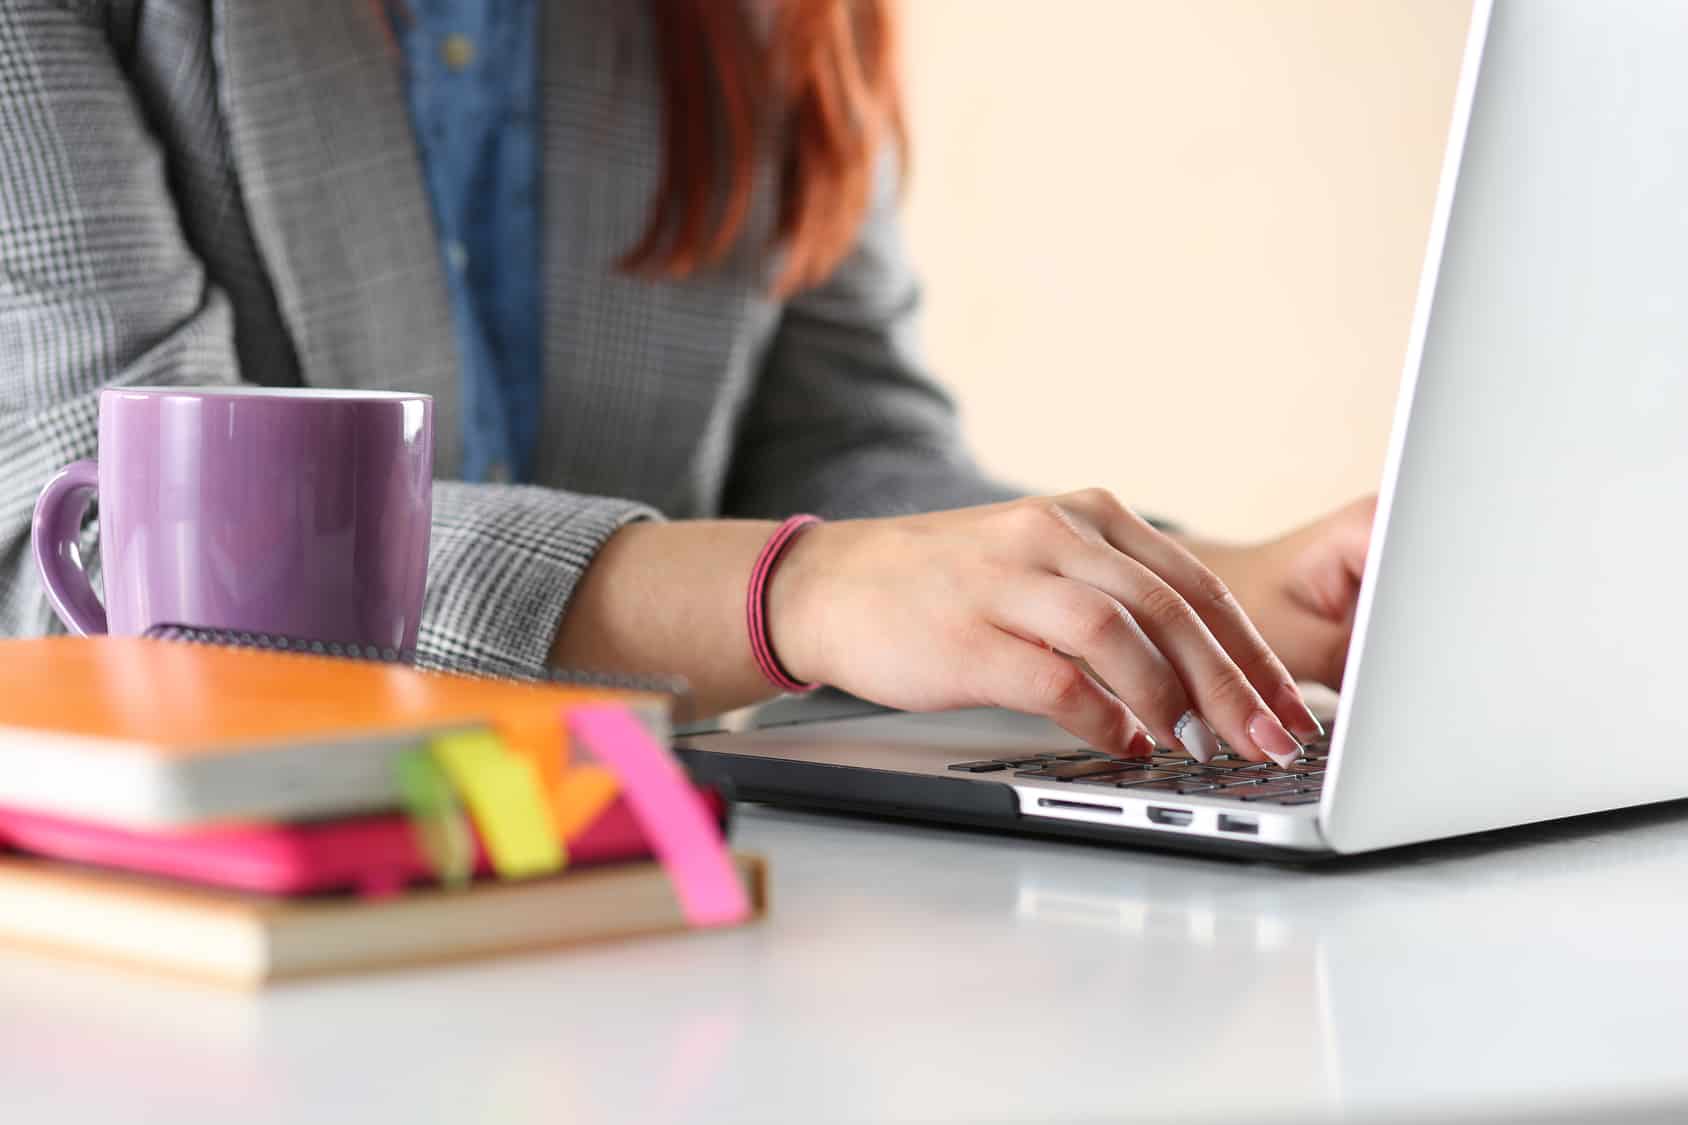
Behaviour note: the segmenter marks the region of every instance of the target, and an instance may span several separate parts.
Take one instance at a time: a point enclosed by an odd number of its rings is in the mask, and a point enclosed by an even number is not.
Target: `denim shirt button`
[[[473,63],[476,55],[476,46],[474,40],[464,34],[452,34],[445,37],[441,45],[441,56],[447,67],[454,72],[460,72]]]

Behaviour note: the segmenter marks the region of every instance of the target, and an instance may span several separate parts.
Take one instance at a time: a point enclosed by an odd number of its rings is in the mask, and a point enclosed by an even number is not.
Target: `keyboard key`
[[[1274,769],[1260,771],[1258,775],[1270,781],[1292,781],[1305,785],[1313,785],[1322,783],[1325,772],[1322,768],[1308,771],[1290,771]]]
[[[1204,770],[1198,771],[1181,771],[1187,779],[1211,784],[1215,786],[1224,786],[1240,775],[1229,773],[1210,773]]]
[[[1257,770],[1262,765],[1242,758],[1215,758],[1201,768],[1213,771],[1232,772],[1248,770],[1249,771]]]
[[[1100,774],[1074,779],[1072,784],[1082,786],[1116,787],[1139,780],[1143,780],[1144,771],[1120,771],[1120,772]]]
[[[1294,795],[1278,799],[1275,803],[1285,806],[1295,806],[1315,804],[1320,801],[1321,795],[1317,792]]]
[[[1074,779],[1076,783],[1110,785],[1129,776],[1141,775],[1150,769],[1147,765],[1131,761],[1115,761],[1115,770],[1090,774]]]
[[[1068,781],[1094,774],[1118,771],[1121,765],[1118,759],[1107,758],[1091,760],[1049,763],[1042,769],[1017,771],[1015,776],[1035,778],[1041,780]]]
[[[991,760],[1008,765],[1029,765],[1059,759],[1065,753],[1069,753],[1077,751],[1064,751],[1062,752],[1043,752],[1035,753],[1029,752],[1016,755],[1010,755]]]
[[[1310,792],[1317,792],[1311,787],[1297,779],[1267,783],[1239,790],[1236,794],[1237,798],[1244,801],[1265,801]]]
[[[1212,782],[1194,777],[1164,777],[1166,778],[1133,786],[1134,791],[1143,792],[1177,792],[1177,794],[1195,794],[1195,792],[1209,792],[1219,788],[1219,782]]]
[[[959,763],[949,765],[948,769],[962,772],[977,773],[1000,771],[1008,768],[1008,763],[996,761],[980,761]]]
[[[1130,775],[1116,783],[1117,788],[1137,787],[1149,782],[1168,780],[1187,780],[1180,774],[1154,769],[1148,769]]]
[[[1150,768],[1181,776],[1192,776],[1197,768],[1194,763],[1187,761],[1172,763],[1165,763],[1157,761],[1152,761],[1147,764]]]
[[[1214,780],[1221,783],[1241,779],[1253,780],[1262,776],[1256,770],[1235,770],[1222,768],[1211,763],[1204,765],[1187,767],[1183,772],[1191,776]]]

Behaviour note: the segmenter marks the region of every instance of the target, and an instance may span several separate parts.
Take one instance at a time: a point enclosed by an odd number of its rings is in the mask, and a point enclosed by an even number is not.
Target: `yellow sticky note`
[[[532,762],[507,750],[498,736],[485,730],[437,736],[429,747],[467,806],[497,874],[503,878],[520,878],[552,873],[564,867],[565,854],[546,803],[544,790]]]
[[[553,794],[555,819],[559,834],[566,840],[574,840],[614,802],[619,790],[619,784],[613,772],[603,766],[588,765],[575,767],[564,772]]]
[[[557,805],[558,795],[566,765],[566,730],[554,714],[541,717],[543,721],[528,720],[520,722],[500,721],[495,730],[508,751],[527,760],[532,766],[543,796],[543,804],[548,814],[554,816]],[[553,834],[561,838],[567,838],[553,819]]]

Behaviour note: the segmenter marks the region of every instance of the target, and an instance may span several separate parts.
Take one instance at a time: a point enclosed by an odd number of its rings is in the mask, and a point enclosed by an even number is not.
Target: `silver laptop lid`
[[[1677,0],[1503,0],[1476,5],[1415,321],[1336,737],[1338,756],[1321,805],[1321,824],[1336,850],[1357,851],[1688,795],[1688,530],[1688,44],[1688,7]]]

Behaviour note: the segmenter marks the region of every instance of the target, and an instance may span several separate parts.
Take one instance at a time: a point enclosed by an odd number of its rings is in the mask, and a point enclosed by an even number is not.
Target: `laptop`
[[[1109,760],[1044,721],[992,711],[925,715],[877,713],[822,701],[749,729],[683,738],[689,763],[705,778],[729,778],[744,798],[996,828],[1284,858],[1350,854],[1688,796],[1688,218],[1688,6],[1672,0],[1495,0],[1474,8],[1340,704],[1330,738],[1289,771],[1228,757],[1203,766],[1169,752],[1142,764]]]

